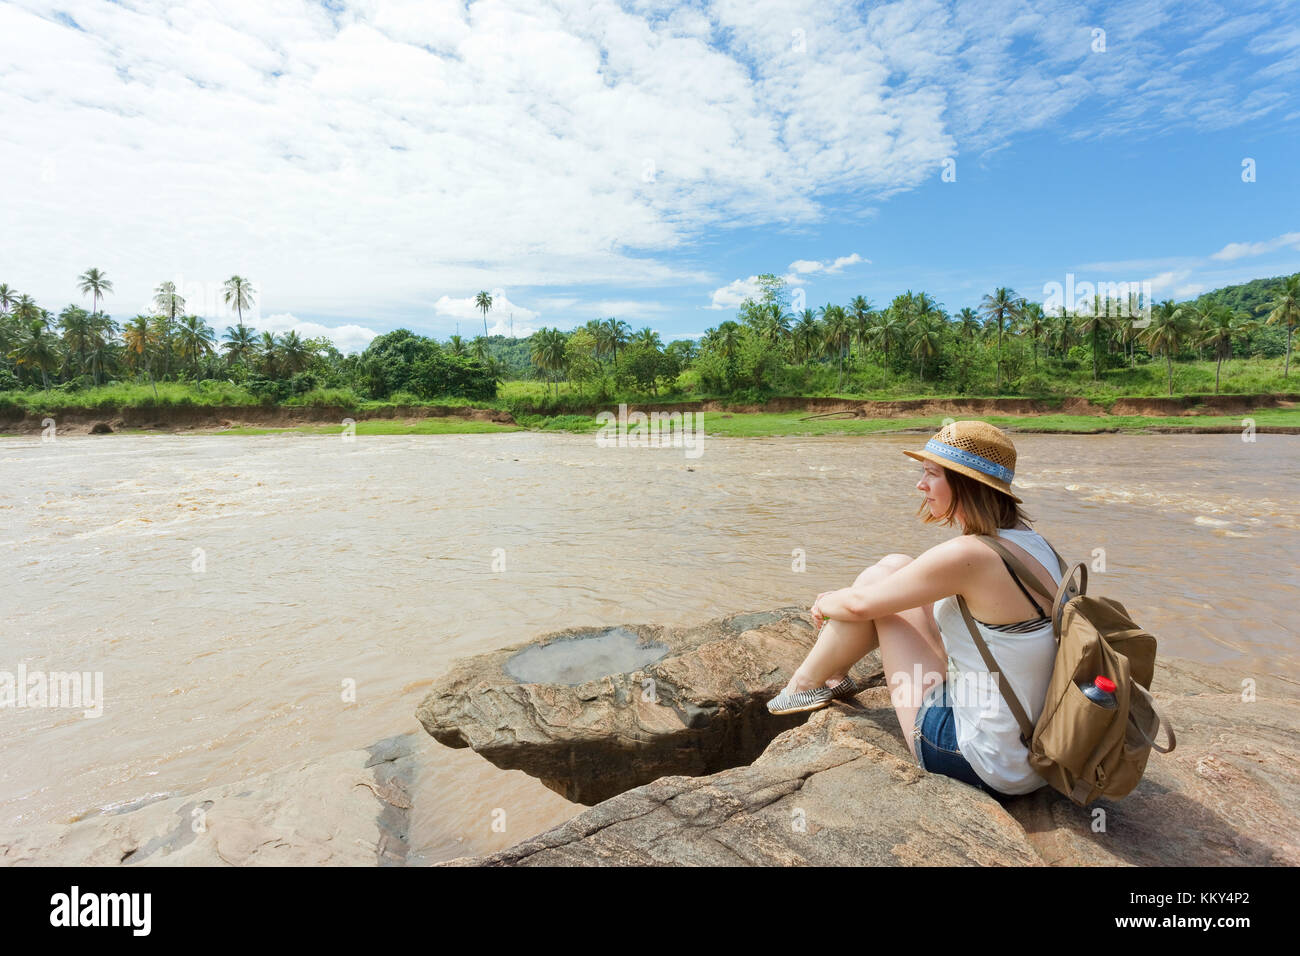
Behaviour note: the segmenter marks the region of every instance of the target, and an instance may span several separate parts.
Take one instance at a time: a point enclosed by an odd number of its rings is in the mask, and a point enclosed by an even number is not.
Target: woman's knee
[[[913,560],[910,556],[899,553],[891,553],[884,556],[875,564],[861,572],[854,583],[858,586],[888,575],[901,568]]]

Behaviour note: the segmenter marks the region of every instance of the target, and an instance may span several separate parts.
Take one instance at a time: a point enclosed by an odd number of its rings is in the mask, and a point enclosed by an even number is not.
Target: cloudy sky
[[[172,280],[220,331],[229,321],[217,290],[232,273],[252,278],[259,294],[250,325],[328,335],[348,351],[399,325],[441,337],[484,327],[473,296],[492,292],[489,330],[518,334],[612,315],[673,339],[731,319],[759,272],[783,274],[810,309],[863,294],[876,306],[907,289],[927,291],[953,312],[1002,284],[1041,301],[1047,282],[1151,280],[1156,298],[1188,296],[1229,282],[1300,271],[1300,208],[1296,156],[1300,115],[1300,31],[1291,2],[1133,0],[1112,4],[1020,0],[872,3],[729,0],[714,3],[377,0],[182,2],[0,0],[0,279],[55,312],[80,297],[75,277],[95,265],[115,283],[106,308],[121,321],[146,308],[157,283]]]

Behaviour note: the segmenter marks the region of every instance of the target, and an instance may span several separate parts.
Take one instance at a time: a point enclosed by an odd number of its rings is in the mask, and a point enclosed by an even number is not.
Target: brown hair
[[[998,528],[1014,528],[1022,521],[1029,525],[1032,520],[1018,503],[1002,492],[963,474],[941,467],[952,493],[952,499],[948,511],[940,516],[931,513],[929,503],[923,501],[917,513],[924,523],[939,522],[951,527],[957,520],[957,512],[959,505],[966,519],[964,534],[993,535]]]

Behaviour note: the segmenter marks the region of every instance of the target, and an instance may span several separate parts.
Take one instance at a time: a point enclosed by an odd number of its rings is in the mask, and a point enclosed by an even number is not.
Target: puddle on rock
[[[575,685],[609,675],[633,672],[666,656],[670,649],[668,645],[655,643],[642,644],[637,633],[625,627],[596,628],[589,634],[556,640],[544,646],[531,646],[520,651],[506,661],[503,669],[508,676],[521,683],[551,683]]]

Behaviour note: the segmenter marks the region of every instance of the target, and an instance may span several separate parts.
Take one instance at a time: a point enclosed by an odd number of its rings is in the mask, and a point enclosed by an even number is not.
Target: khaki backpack
[[[1053,629],[1058,642],[1054,667],[1037,724],[1032,726],[1024,709],[1001,673],[963,598],[957,594],[957,603],[988,670],[996,676],[1000,690],[1022,730],[1020,741],[1029,749],[1028,764],[1054,788],[1082,807],[1100,797],[1121,798],[1133,790],[1143,775],[1151,749],[1168,754],[1176,745],[1172,727],[1157,714],[1149,688],[1153,676],[1156,648],[1156,638],[1135,623],[1119,601],[1086,595],[1087,565],[1081,562],[1069,569],[1053,547],[1063,575],[1055,596],[1019,560],[993,536],[977,535],[1003,557],[1013,572],[1051,601]],[[1090,684],[1100,674],[1115,682],[1116,708],[1108,709],[1085,697],[1079,683]],[[1154,741],[1162,724],[1166,730],[1169,747],[1161,747]],[[1078,587],[1072,583],[1076,572],[1081,576]]]

